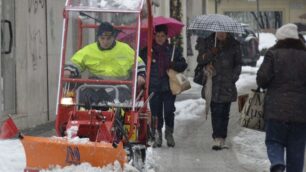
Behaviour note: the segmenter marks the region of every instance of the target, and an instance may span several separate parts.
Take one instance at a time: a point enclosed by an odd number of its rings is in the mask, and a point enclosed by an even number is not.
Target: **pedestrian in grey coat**
[[[222,32],[218,32],[203,40],[198,42],[196,46],[199,51],[199,55],[197,59],[199,66],[204,66],[205,73],[209,73],[212,74],[212,87],[211,100],[210,106],[211,112],[212,128],[213,130],[212,137],[214,141],[212,148],[214,150],[219,150],[225,147],[225,140],[227,136],[227,132],[231,102],[236,101],[237,97],[237,89],[235,83],[239,78],[241,71],[241,55],[240,46],[239,42],[234,39],[229,33]],[[206,83],[206,78],[204,73],[203,85],[207,84]],[[203,95],[205,87],[203,87],[202,92],[202,97],[205,98],[205,95]]]
[[[306,100],[306,46],[299,40],[297,28],[296,24],[286,24],[277,30],[276,34],[277,42],[273,47],[269,49],[265,55],[264,60],[259,69],[257,75],[257,83],[260,87],[268,89],[267,90],[264,103],[264,112],[266,128],[265,127],[266,132],[265,145],[266,143],[268,157],[271,163],[271,172],[282,172],[286,169],[287,172],[303,172],[306,137],[306,108],[305,104]]]

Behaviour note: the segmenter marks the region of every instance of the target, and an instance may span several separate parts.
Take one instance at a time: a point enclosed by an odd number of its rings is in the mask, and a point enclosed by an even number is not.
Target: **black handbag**
[[[204,74],[203,69],[204,65],[202,64],[197,64],[197,65],[194,71],[194,77],[193,81],[198,84],[201,85],[203,85]]]

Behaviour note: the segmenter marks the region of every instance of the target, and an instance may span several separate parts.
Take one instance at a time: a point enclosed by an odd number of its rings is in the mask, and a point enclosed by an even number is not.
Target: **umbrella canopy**
[[[219,32],[238,33],[244,33],[244,30],[241,24],[236,21],[230,17],[225,15],[215,14],[212,14],[208,15],[203,15],[195,17],[191,22],[188,28],[188,29],[191,33],[202,37],[206,37],[210,35],[213,32]]]
[[[183,23],[173,18],[166,17],[162,16],[157,16],[159,17],[154,17],[153,20],[153,25],[154,27],[160,25],[166,25],[168,29],[168,37],[172,37],[176,36],[180,34],[184,25]]]
[[[184,25],[183,23],[173,18],[161,16],[159,16],[153,18],[153,24],[154,28],[159,25],[166,25],[168,29],[168,37],[171,37],[169,38],[176,36],[180,34]],[[134,39],[135,33],[135,31],[133,30],[129,30],[119,33],[118,38],[118,40],[125,41],[123,42],[127,42],[130,40]],[[140,48],[144,48],[147,44],[147,30],[145,29],[141,29],[140,38]],[[147,27],[147,20],[143,20],[141,23],[142,27],[145,28]]]

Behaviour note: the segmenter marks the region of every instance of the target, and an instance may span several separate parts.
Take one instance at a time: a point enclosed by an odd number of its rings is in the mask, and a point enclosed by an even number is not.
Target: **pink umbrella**
[[[166,25],[168,29],[168,35],[169,37],[173,37],[179,35],[181,33],[182,29],[184,26],[185,25],[181,22],[173,18],[166,17],[162,16],[157,16],[159,17],[154,17],[153,20],[153,25],[154,27],[158,25]]]
[[[159,16],[153,18],[153,24],[154,28],[159,25],[166,25],[168,29],[168,37],[171,37],[169,38],[176,36],[180,34],[184,25],[183,23],[173,18],[161,16]],[[135,38],[135,30],[122,30],[122,31],[118,36],[118,40],[125,42],[133,42]],[[140,38],[140,48],[146,47],[147,41],[147,31],[146,29],[142,29],[141,31]],[[147,28],[147,20],[143,20],[142,23],[142,28]]]

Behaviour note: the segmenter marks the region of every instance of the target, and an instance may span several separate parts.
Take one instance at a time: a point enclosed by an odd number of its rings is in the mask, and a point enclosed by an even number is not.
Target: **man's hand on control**
[[[70,77],[71,75],[71,71],[67,70],[64,70],[64,77]]]
[[[142,76],[137,76],[137,88],[143,88],[145,84],[145,78]]]

